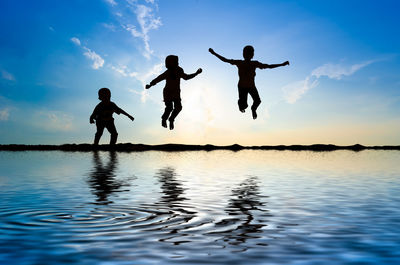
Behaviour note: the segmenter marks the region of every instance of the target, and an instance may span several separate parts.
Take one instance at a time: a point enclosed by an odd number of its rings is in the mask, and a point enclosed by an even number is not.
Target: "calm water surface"
[[[0,264],[209,264],[400,264],[400,151],[363,151],[358,153],[349,151],[319,152],[264,151],[165,152],[117,153],[104,152],[92,153],[54,152],[0,152]]]

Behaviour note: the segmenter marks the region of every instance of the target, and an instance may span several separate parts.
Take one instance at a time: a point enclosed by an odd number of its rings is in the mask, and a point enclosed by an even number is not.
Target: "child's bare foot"
[[[174,129],[174,121],[173,120],[169,120],[169,129],[172,130]]]
[[[257,116],[256,110],[253,110],[252,108],[252,114],[254,120],[255,118],[256,120]]]
[[[167,123],[165,119],[162,119],[162,121],[161,125],[165,128],[167,128]]]

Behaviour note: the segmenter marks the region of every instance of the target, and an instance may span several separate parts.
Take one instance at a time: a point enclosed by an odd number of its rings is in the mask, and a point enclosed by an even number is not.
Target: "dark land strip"
[[[400,146],[365,146],[358,144],[346,146],[339,146],[331,144],[296,145],[257,146],[243,146],[236,144],[224,146],[210,145],[211,144],[203,145],[168,144],[154,145],[122,143],[114,145],[101,145],[95,146],[91,144],[73,144],[51,145],[28,145],[16,144],[0,145],[0,151],[77,151],[81,152],[98,151],[96,150],[105,151],[136,152],[143,151],[166,151],[170,152],[177,151],[202,151],[225,150],[235,151],[246,150],[273,150],[282,151],[286,150],[295,151],[325,151],[348,150],[352,151],[373,150],[395,150],[400,151]]]

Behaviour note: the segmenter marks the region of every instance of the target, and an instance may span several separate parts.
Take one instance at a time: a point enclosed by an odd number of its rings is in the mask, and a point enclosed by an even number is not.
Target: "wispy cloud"
[[[114,24],[108,23],[103,23],[102,25],[107,29],[109,29],[111,31],[116,31],[116,26]]]
[[[60,111],[54,111],[48,110],[50,111],[46,111],[42,110],[44,111],[37,111],[34,113],[33,120],[33,125],[42,129],[46,131],[55,132],[59,132],[72,131],[73,129],[73,117],[70,115]]]
[[[80,40],[78,38],[74,37],[73,36],[70,40],[76,45],[81,47],[83,48],[85,52],[82,54],[86,57],[91,60],[92,60],[92,68],[97,70],[103,67],[105,61],[104,60],[101,56],[94,51],[85,46],[82,45]]]
[[[106,2],[113,6],[117,5],[117,2],[114,0],[105,0]]]
[[[0,121],[7,121],[9,118],[10,113],[10,109],[8,108],[3,108],[5,109],[1,109],[0,112]]]
[[[127,0],[128,8],[130,13],[126,15],[121,10],[115,13],[119,19],[124,22],[121,22],[122,28],[129,32],[132,36],[136,38],[140,38],[144,43],[144,47],[143,56],[149,59],[153,53],[153,51],[150,46],[150,37],[149,35],[150,31],[158,29],[162,25],[161,18],[155,15],[155,9],[157,6],[154,0],[149,0],[145,1],[147,5],[139,4],[138,1],[131,0]],[[135,17],[137,21],[131,21],[132,13]]]
[[[327,77],[330,79],[341,80],[343,77],[351,75],[363,68],[377,61],[378,60],[371,60],[365,62],[351,65],[335,64],[328,63],[314,69],[309,76],[302,80],[290,83],[282,88],[286,101],[291,104],[295,103],[299,99],[309,90],[317,86],[321,77]]]
[[[156,64],[148,71],[136,77],[142,83],[143,87],[150,81],[151,81],[150,79],[154,78],[158,75],[162,73],[164,65],[164,63],[160,63]]]
[[[375,62],[374,60],[370,60],[370,61],[365,62],[348,66],[339,64],[325,64],[319,67],[312,71],[311,75],[316,77],[317,78],[321,78],[319,77],[325,76],[331,79],[341,80],[344,76],[349,76],[353,74],[359,70]]]
[[[131,89],[130,91],[135,94],[137,94],[141,96],[141,102],[145,104],[149,97],[148,91],[145,89],[145,85],[151,81],[150,79],[151,79],[157,76],[162,73],[163,67],[163,63],[159,63],[159,64],[154,65],[150,70],[144,73],[133,76],[142,83],[142,90],[138,91],[138,90]]]
[[[110,65],[111,68],[116,72],[122,76],[127,77],[137,77],[138,75],[138,73],[136,72],[130,72],[127,66],[123,65],[122,66],[118,66]]]
[[[15,81],[15,79],[14,75],[13,75],[10,73],[4,70],[1,70],[1,77],[4,79],[11,81]]]
[[[304,94],[309,90],[313,88],[318,85],[318,80],[314,78],[312,77],[314,76],[307,76],[306,79],[294,82],[287,85],[282,88],[286,101],[291,104],[295,103],[297,100],[301,98],[303,94]]]
[[[93,69],[98,69],[102,67],[103,67],[104,63],[104,59],[99,55],[97,53],[86,47],[82,47],[87,51],[83,54],[88,58],[93,61],[92,66]]]
[[[72,37],[70,40],[75,44],[78,46],[81,46],[81,43],[79,39],[75,37]]]

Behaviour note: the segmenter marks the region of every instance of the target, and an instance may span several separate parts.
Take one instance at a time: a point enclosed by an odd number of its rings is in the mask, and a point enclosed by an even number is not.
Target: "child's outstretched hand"
[[[152,85],[148,84],[144,87],[147,89],[149,89],[151,86]]]
[[[197,75],[201,73],[202,71],[202,69],[200,67],[196,72]]]
[[[285,65],[289,65],[289,61],[285,61],[283,64],[285,67]]]
[[[211,48],[209,48],[209,52],[213,54],[215,54],[214,50]]]
[[[127,117],[132,121],[134,121],[134,117],[130,115]]]

